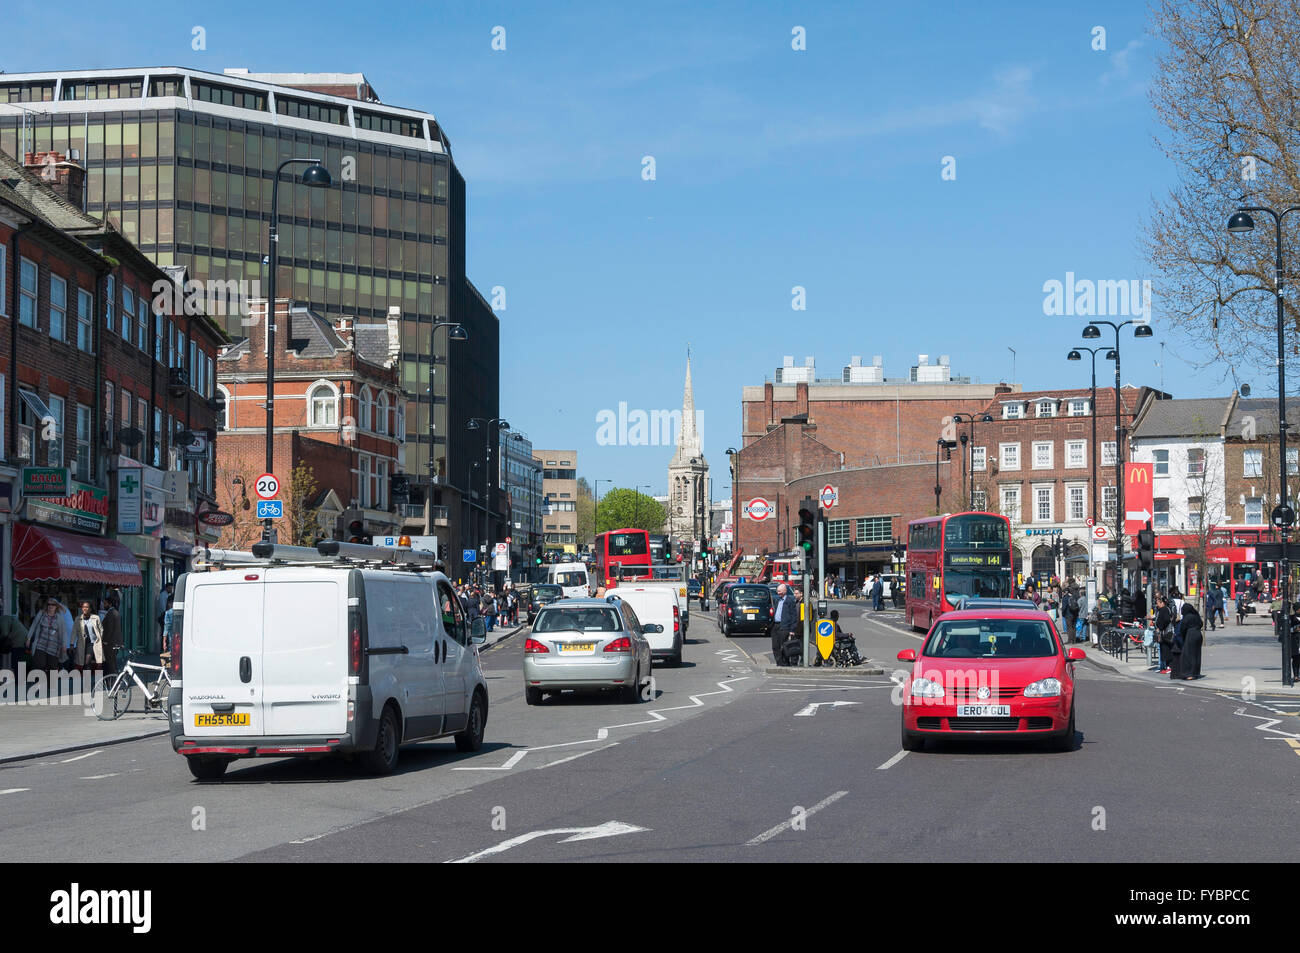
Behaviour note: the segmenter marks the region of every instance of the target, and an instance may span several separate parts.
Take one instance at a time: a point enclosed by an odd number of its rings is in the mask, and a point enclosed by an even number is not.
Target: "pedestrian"
[[[1065,626],[1065,636],[1068,642],[1074,640],[1080,608],[1077,590],[1072,582],[1063,594],[1063,603]]]
[[[486,620],[486,631],[491,632],[493,631],[499,612],[496,600],[494,594],[489,590],[484,594],[482,610]]]
[[[1236,604],[1237,623],[1239,626],[1244,625],[1247,605],[1247,595],[1245,590],[1241,590],[1236,597]]]
[[[163,616],[163,629],[161,641],[161,655],[169,655],[171,648],[171,639],[173,631],[174,619],[174,597],[169,596]]]
[[[1203,641],[1202,620],[1195,607],[1188,603],[1184,603],[1175,643],[1181,647],[1181,657],[1180,664],[1170,676],[1183,680],[1192,680],[1201,678],[1201,650]]]
[[[13,672],[16,680],[18,675],[18,666],[25,652],[27,629],[15,616],[0,611],[0,670],[9,670]]]
[[[166,652],[164,631],[165,625],[165,615],[170,607],[174,591],[174,584],[168,583],[162,587],[159,593],[156,605],[156,616],[159,638],[159,645],[164,647],[160,650]]]
[[[1158,652],[1158,659],[1156,671],[1161,674],[1169,674],[1170,670],[1171,655],[1174,638],[1174,615],[1165,596],[1160,595],[1156,597],[1157,608],[1155,622]]]
[[[75,664],[80,669],[102,670],[104,660],[104,650],[102,622],[94,612],[90,600],[83,600],[80,606],[80,614],[75,620],[73,630],[75,645]]]
[[[117,673],[119,669],[119,658],[123,645],[120,616],[117,599],[111,595],[101,600],[105,610],[102,620],[102,628],[104,648],[104,669],[105,675],[112,675]]]
[[[878,573],[874,579],[871,590],[872,606],[873,611],[883,611],[883,581]]]
[[[1217,610],[1219,618],[1219,626],[1226,628],[1225,606],[1229,597],[1226,583],[1215,587],[1217,591]]]
[[[63,606],[52,596],[47,599],[43,612],[35,618],[28,632],[26,645],[33,658],[33,668],[51,673],[60,669],[66,661],[70,661],[73,651],[73,638],[70,624],[65,628]]]
[[[774,611],[774,620],[771,632],[771,643],[775,665],[782,666],[786,664],[783,651],[784,642],[794,633],[794,623],[798,616],[798,604],[792,595],[790,587],[782,582],[777,588],[778,601]]]
[[[1222,595],[1219,589],[1216,585],[1211,585],[1207,588],[1206,599],[1206,607],[1208,618],[1209,630],[1214,631],[1216,627],[1216,617],[1221,617],[1223,612],[1222,599]]]

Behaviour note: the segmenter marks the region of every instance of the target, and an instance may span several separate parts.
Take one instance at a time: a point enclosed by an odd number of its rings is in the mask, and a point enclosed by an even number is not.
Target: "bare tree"
[[[1243,236],[1229,235],[1225,223],[1239,205],[1260,205],[1281,209],[1300,200],[1300,0],[1155,0],[1151,29],[1164,46],[1149,96],[1165,131],[1157,141],[1177,168],[1178,182],[1164,199],[1155,203],[1145,229],[1145,249],[1158,274],[1154,284],[1163,311],[1179,325],[1205,367],[1223,361],[1261,366],[1273,363],[1276,352],[1276,312],[1268,294],[1274,289],[1275,251],[1272,219],[1256,214],[1256,231]],[[1285,315],[1294,354],[1298,318],[1296,286],[1286,291]]]

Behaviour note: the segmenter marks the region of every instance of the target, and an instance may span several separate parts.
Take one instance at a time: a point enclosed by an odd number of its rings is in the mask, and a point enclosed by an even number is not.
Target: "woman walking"
[[[1171,677],[1183,680],[1192,680],[1201,678],[1201,653],[1203,642],[1203,623],[1197,610],[1189,602],[1184,602],[1178,636],[1182,646],[1181,666]]]
[[[1170,674],[1170,658],[1174,635],[1174,616],[1164,595],[1157,595],[1156,600],[1157,609],[1155,620],[1155,627],[1159,652],[1157,670],[1161,674]]]

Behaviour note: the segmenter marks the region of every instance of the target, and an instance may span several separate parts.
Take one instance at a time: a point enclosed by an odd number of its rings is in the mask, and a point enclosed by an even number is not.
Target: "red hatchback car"
[[[927,738],[1049,739],[1056,750],[1071,751],[1075,742],[1074,663],[1087,657],[1081,649],[1063,646],[1051,618],[1043,611],[1012,609],[973,609],[946,613],[933,624],[919,653],[913,648],[898,653],[898,660],[914,663],[903,685],[902,747],[910,752],[922,749]]]

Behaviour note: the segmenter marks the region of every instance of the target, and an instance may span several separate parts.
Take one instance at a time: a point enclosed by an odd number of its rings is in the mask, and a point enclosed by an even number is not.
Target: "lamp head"
[[[453,341],[467,341],[469,337],[467,332],[462,325],[458,324],[449,329],[449,339]]]
[[[329,171],[317,159],[303,171],[299,181],[304,185],[315,188],[326,188],[332,186],[332,178]]]
[[[1072,349],[1067,356],[1067,360],[1072,361],[1081,361],[1081,356],[1080,352],[1076,349]]]
[[[1153,336],[1153,332],[1150,326],[1146,324],[1135,326],[1134,335],[1135,338],[1148,338]]]
[[[1246,211],[1238,211],[1231,216],[1227,225],[1227,230],[1233,234],[1241,234],[1249,232],[1253,230],[1255,226],[1253,219]]]
[[[1082,337],[1085,339],[1096,339],[1100,338],[1101,334],[1100,330],[1094,325],[1090,324],[1082,330]]]

